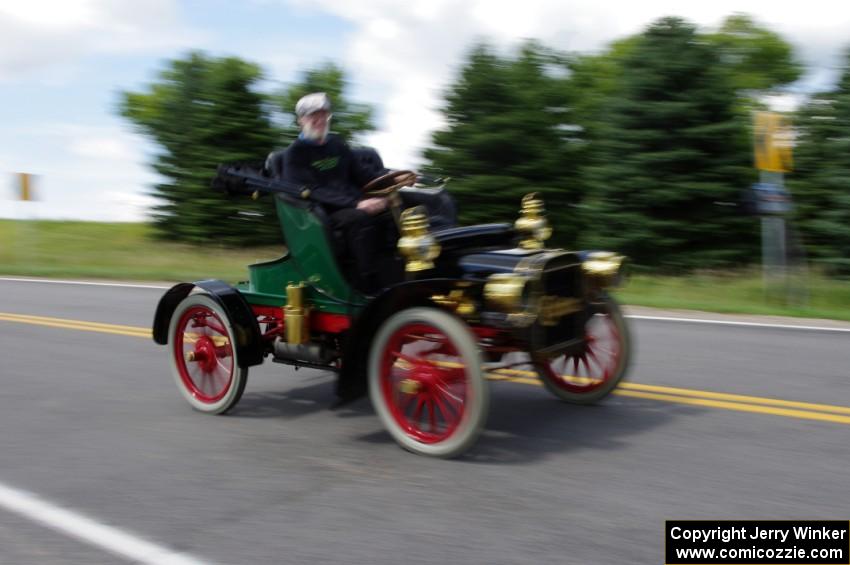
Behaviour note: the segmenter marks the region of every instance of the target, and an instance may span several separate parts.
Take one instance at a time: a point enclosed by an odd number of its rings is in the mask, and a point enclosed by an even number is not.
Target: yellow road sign
[[[34,199],[32,188],[32,176],[28,173],[18,173],[19,181],[19,199],[23,201],[30,201]]]
[[[793,132],[785,116],[774,112],[756,112],[754,116],[754,147],[755,165],[757,169],[769,172],[785,173],[792,170]]]

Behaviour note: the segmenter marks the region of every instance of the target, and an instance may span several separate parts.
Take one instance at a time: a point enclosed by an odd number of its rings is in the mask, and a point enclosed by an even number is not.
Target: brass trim
[[[582,269],[584,274],[595,287],[604,288],[618,285],[622,276],[622,270],[626,257],[613,252],[601,251],[589,253],[587,258],[582,264]]]
[[[441,247],[428,230],[429,222],[423,206],[406,209],[401,215],[401,236],[397,244],[398,250],[406,259],[406,272],[417,272],[435,268],[433,260],[438,257],[441,251]]]
[[[562,249],[549,249],[527,256],[520,260],[514,268],[514,274],[526,277],[529,281],[529,294],[527,299],[526,310],[521,314],[509,314],[509,321],[515,325],[526,326],[538,320],[544,325],[555,325],[561,316],[580,310],[582,306],[581,301],[571,302],[563,302],[563,300],[571,301],[574,297],[561,297],[554,295],[545,295],[542,286],[543,273],[547,266],[554,260],[568,253],[570,253]],[[578,265],[577,259],[574,266]]]
[[[289,284],[286,289],[287,299],[287,306],[291,308],[300,310],[303,309],[303,292],[304,286],[301,282],[297,284]]]
[[[309,330],[309,308],[304,306],[304,286],[301,282],[297,284],[290,284],[286,286],[287,299],[287,303],[284,309],[284,316],[286,339],[289,344],[303,344],[309,341],[310,337]]]
[[[453,310],[462,317],[467,318],[476,316],[478,310],[475,301],[471,298],[461,289],[452,289],[448,295],[437,294],[430,297],[432,301],[442,306]]]
[[[515,273],[496,273],[489,276],[487,281],[484,286],[484,295],[488,305],[499,311],[511,314],[515,314],[523,311],[523,295],[529,282],[529,278],[523,275]]]
[[[540,303],[540,313],[539,318],[543,326],[552,326],[557,325],[561,318],[567,315],[580,311],[582,307],[582,301],[576,298],[551,295],[546,295],[541,298]]]
[[[543,249],[545,240],[549,239],[552,234],[552,230],[545,216],[545,211],[543,202],[536,192],[525,195],[522,200],[520,214],[520,218],[515,221],[515,229],[524,237],[520,242],[520,247],[524,249]]]
[[[404,379],[398,383],[398,390],[403,394],[418,394],[420,387],[420,382],[416,380],[412,379]]]
[[[202,337],[206,337],[211,340],[216,347],[222,347],[227,345],[229,341],[228,337],[222,336],[205,336],[201,334],[193,333],[186,333],[184,340],[190,343],[195,343]]]

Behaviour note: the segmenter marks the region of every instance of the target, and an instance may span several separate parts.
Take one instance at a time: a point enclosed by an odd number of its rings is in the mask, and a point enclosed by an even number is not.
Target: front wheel
[[[404,448],[418,454],[440,457],[455,457],[472,445],[480,433],[487,416],[489,397],[476,340],[464,323],[448,313],[434,308],[421,307],[404,310],[387,319],[377,333],[370,350],[368,375],[371,400],[381,421],[396,441]]]
[[[213,414],[221,414],[232,408],[241,398],[247,380],[248,368],[239,368],[233,329],[226,312],[216,301],[206,294],[189,294],[177,307],[170,321],[168,339],[173,376],[181,393],[193,408],[202,412]]]
[[[535,367],[539,376],[548,390],[557,397],[567,402],[579,404],[589,404],[599,401],[610,393],[624,377],[628,366],[630,355],[630,340],[625,320],[615,300],[606,294],[602,301],[591,305],[592,310],[584,328],[584,346],[573,354],[567,354],[552,358],[535,358]]]

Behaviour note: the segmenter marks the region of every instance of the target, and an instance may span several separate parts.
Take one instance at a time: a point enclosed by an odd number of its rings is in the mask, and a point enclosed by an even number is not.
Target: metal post
[[[787,254],[785,217],[778,214],[769,216],[762,216],[762,251],[763,281],[766,297],[780,295],[783,302],[787,299],[788,293]],[[760,182],[783,188],[783,173],[771,172],[762,170],[760,174]]]
[[[770,218],[763,216],[761,218],[761,234],[762,264],[763,287],[766,298],[769,294],[768,290],[770,286],[771,272],[770,273],[771,255],[769,250],[770,232],[770,226],[769,222]]]

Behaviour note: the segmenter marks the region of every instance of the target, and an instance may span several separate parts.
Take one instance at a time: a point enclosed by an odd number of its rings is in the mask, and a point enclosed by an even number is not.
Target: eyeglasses
[[[303,119],[314,121],[330,121],[333,115],[333,114],[324,110],[320,110],[304,115]]]

